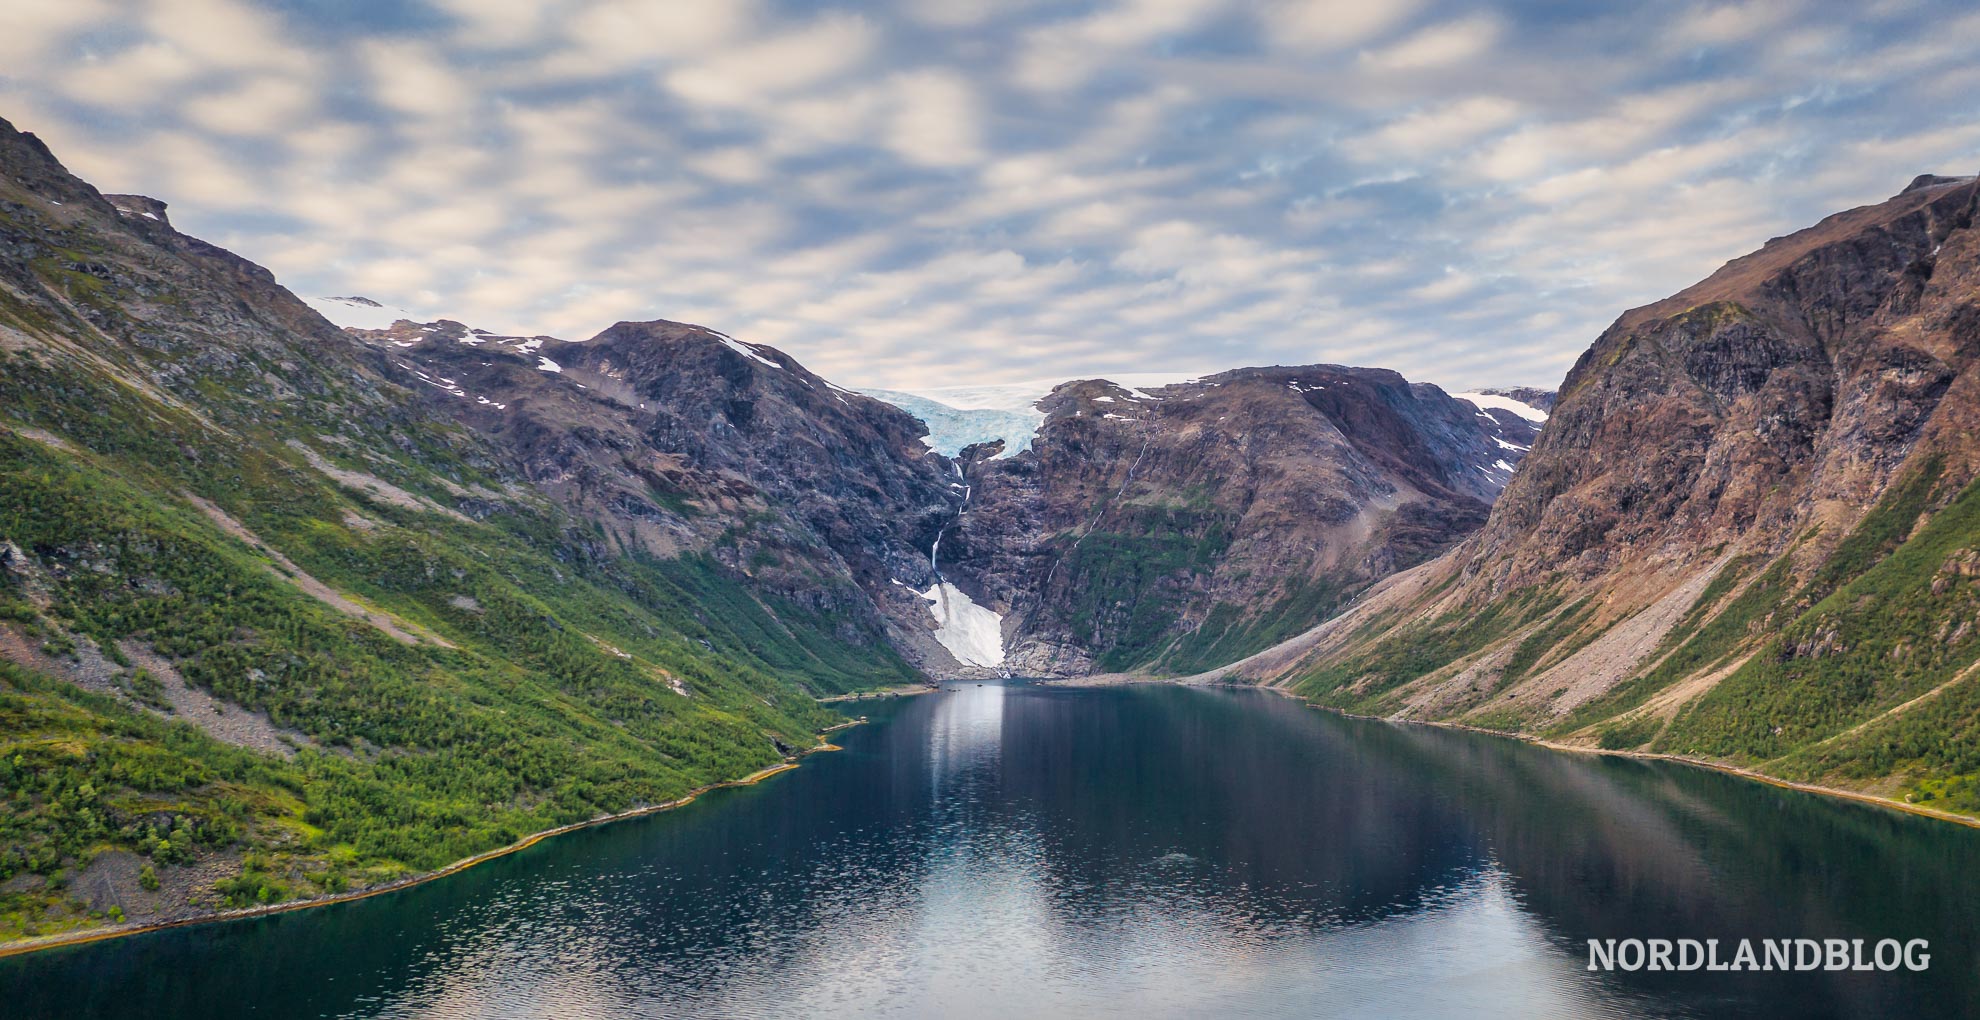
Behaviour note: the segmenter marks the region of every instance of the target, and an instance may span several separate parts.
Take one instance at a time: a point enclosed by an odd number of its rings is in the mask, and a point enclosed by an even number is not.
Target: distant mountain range
[[[1388,372],[1330,367],[1242,370],[1195,380],[1134,376],[1145,390],[1100,381],[976,388],[943,394],[978,407],[958,410],[914,394],[860,395],[814,375],[785,353],[686,323],[622,323],[587,341],[497,335],[455,322],[396,319],[387,328],[345,328],[412,378],[433,412],[471,428],[541,493],[600,528],[604,555],[709,556],[781,615],[793,604],[831,613],[849,643],[895,649],[914,667],[939,676],[980,667],[1054,677],[1255,652],[1386,573],[1440,551],[1476,525],[1536,436],[1545,412],[1504,395],[1478,393],[1466,402]],[[317,299],[330,314],[375,321],[379,305],[363,297]]]

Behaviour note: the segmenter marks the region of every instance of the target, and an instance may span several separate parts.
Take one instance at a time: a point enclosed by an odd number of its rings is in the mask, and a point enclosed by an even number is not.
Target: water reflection
[[[1976,890],[1969,878],[1980,833],[1676,767],[1562,755],[1472,735],[1337,719],[1261,693],[1155,689],[1070,691],[987,684],[868,708],[877,722],[842,734],[845,749],[759,787],[719,792],[686,810],[561,838],[434,885],[343,906],[0,961],[0,991],[27,1016],[185,1016],[521,1017],[988,1016],[1946,1016],[1975,1011]],[[1605,975],[1585,970],[1587,937],[1930,937],[1936,959],[1929,974]]]

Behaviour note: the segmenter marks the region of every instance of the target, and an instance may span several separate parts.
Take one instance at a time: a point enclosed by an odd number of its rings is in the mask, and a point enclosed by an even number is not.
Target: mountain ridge
[[[1928,178],[1882,204],[1842,212],[1739,259],[1674,297],[1623,313],[1569,372],[1546,430],[1480,530],[1439,559],[1393,577],[1342,617],[1220,674],[1275,684],[1348,711],[1479,726],[1599,747],[1672,753],[1788,779],[1893,795],[1973,813],[1975,761],[1965,751],[1976,724],[1969,562],[1980,537],[1972,522],[1980,420],[1980,241],[1972,228],[1980,191],[1973,178]]]

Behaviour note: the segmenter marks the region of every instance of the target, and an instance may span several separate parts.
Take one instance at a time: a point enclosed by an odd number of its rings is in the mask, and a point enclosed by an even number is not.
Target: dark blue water
[[[1144,687],[1088,690],[962,685],[958,691],[859,706],[874,722],[839,734],[844,748],[753,788],[721,791],[679,811],[571,834],[437,883],[365,901],[0,960],[0,1014],[9,1017],[1173,1017],[1980,1016],[1980,832],[1678,766],[1561,754],[1478,735],[1342,719],[1261,692]],[[1925,973],[1662,974],[1589,972],[1587,938],[1929,938],[1933,960]]]

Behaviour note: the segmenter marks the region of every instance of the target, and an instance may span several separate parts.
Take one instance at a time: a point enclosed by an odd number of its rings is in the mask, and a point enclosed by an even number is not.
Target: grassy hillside
[[[1899,480],[1827,554],[1796,559],[1805,542],[1770,560],[1751,555],[1734,558],[1714,577],[1657,646],[1607,691],[1562,714],[1542,699],[1521,706],[1485,702],[1539,667],[1561,662],[1616,624],[1600,621],[1584,599],[1556,610],[1558,597],[1535,590],[1404,626],[1377,619],[1363,628],[1370,640],[1288,679],[1293,689],[1323,703],[1358,712],[1389,714],[1406,708],[1408,695],[1471,670],[1477,695],[1441,704],[1438,718],[1621,750],[1639,749],[1743,766],[1786,779],[1868,789],[1957,813],[1980,814],[1980,514],[1980,482],[1960,485],[1942,476],[1937,460],[1926,459]]]
[[[624,552],[535,492],[471,433],[429,415],[377,357],[350,343],[245,262],[181,237],[135,237],[89,193],[58,204],[7,182],[0,231],[25,258],[0,263],[0,800],[0,940],[340,891],[435,867],[542,829],[659,801],[781,761],[838,719],[812,695],[902,682],[916,675],[892,650],[849,646],[829,614],[750,593],[731,570],[700,554],[667,560]]]

